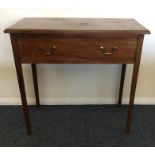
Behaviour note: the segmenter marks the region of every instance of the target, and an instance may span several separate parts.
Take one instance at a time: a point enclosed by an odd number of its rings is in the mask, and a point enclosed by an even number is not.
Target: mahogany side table
[[[35,92],[36,102],[37,106],[40,106],[39,96],[37,75],[36,64],[122,64],[122,68],[118,101],[118,105],[121,106],[122,102],[122,97],[124,81],[126,69],[126,64],[133,64],[133,71],[130,95],[128,110],[127,126],[126,130],[128,134],[131,129],[132,116],[133,110],[135,93],[141,54],[144,35],[150,33],[149,30],[144,27],[137,22],[133,19],[118,19],[86,18],[24,18],[18,22],[3,31],[10,34],[13,51],[14,58],[21,97],[25,123],[28,134],[31,134],[31,127],[26,96],[24,82],[22,67],[22,64],[31,64],[32,68],[32,72]]]

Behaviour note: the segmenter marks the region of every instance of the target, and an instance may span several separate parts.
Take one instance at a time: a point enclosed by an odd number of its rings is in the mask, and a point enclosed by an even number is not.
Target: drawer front
[[[59,63],[66,64],[64,63],[76,64],[80,63],[87,64],[110,63],[133,63],[135,59],[135,55],[137,40],[136,38],[20,38],[18,41],[20,58],[22,63],[50,63],[61,64]]]

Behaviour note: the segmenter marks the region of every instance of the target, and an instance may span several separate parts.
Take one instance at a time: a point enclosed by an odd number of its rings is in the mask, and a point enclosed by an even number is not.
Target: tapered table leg
[[[132,120],[133,114],[134,101],[136,88],[138,75],[139,68],[141,55],[143,40],[144,36],[142,36],[144,35],[140,36],[138,41],[136,53],[136,58],[133,68],[133,72],[131,85],[130,96],[128,110],[128,114],[127,123],[126,132],[129,133],[130,133],[131,129]]]
[[[10,35],[11,39],[11,41],[13,49],[14,58],[15,64],[17,75],[17,76],[20,92],[22,104],[22,108],[24,116],[24,122],[25,120],[26,129],[29,136],[31,133],[31,125],[30,121],[28,108],[26,96],[24,81],[23,74],[22,66],[18,53],[18,44],[16,35]]]
[[[35,93],[36,103],[37,107],[40,107],[40,103],[39,96],[38,84],[37,71],[36,64],[31,64],[32,69],[32,73],[34,86]]]
[[[29,114],[27,102],[25,89],[24,82],[22,67],[23,66],[19,63],[15,61],[16,68],[18,81],[20,91],[22,103],[22,108],[24,116],[25,123],[28,135],[29,134],[31,134],[31,126],[29,116]]]
[[[122,104],[122,97],[124,84],[126,69],[126,64],[122,64],[121,78],[120,83],[119,95],[118,102],[118,103],[119,108]]]
[[[134,100],[136,87],[138,74],[139,64],[134,64],[133,72],[132,79],[131,89],[130,96],[129,104],[128,109],[128,113],[127,126],[127,130],[126,128],[127,133],[130,133],[131,128],[132,116],[133,114]]]

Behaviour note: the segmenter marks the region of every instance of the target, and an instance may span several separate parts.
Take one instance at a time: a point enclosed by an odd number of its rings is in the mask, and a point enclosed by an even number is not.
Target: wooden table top
[[[7,28],[4,32],[7,33],[28,33],[49,34],[98,34],[148,34],[150,33],[150,31],[133,19],[126,19],[98,18],[24,18],[19,21],[13,25]]]

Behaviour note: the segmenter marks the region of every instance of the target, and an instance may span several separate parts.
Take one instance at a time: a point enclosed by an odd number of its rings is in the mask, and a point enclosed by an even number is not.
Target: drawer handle
[[[54,45],[52,46],[48,49],[46,50],[40,46],[37,47],[40,53],[47,55],[50,55],[51,54],[56,50],[56,46]]]
[[[104,46],[101,46],[100,49],[100,51],[101,49],[105,56],[106,55],[111,55],[115,52],[118,51],[118,47],[116,47],[116,46],[111,49],[111,52],[107,51],[106,50]]]

